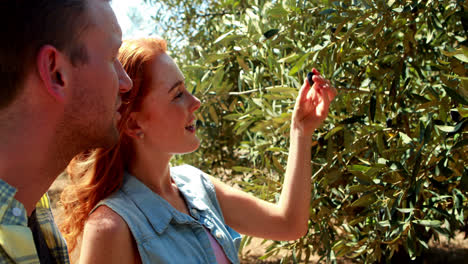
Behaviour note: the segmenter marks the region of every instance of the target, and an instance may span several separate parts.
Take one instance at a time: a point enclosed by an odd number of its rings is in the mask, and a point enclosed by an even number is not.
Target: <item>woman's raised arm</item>
[[[311,146],[313,133],[327,117],[330,103],[337,94],[336,89],[314,69],[313,85],[312,88],[306,79],[299,93],[292,117],[290,133],[290,146],[286,172],[279,202],[275,204],[264,201],[244,192],[231,187],[214,178],[212,178],[226,223],[240,233],[263,238],[278,240],[294,240],[304,235],[308,228],[309,209],[311,194]]]

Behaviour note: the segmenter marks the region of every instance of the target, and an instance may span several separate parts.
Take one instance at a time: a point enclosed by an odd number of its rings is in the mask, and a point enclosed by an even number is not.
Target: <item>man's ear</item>
[[[139,113],[137,112],[131,112],[124,125],[124,133],[130,137],[137,139],[141,138],[144,133],[143,129],[140,125],[138,117]]]
[[[59,51],[54,47],[50,45],[44,45],[39,51],[37,57],[36,65],[39,73],[39,76],[43,83],[48,93],[56,99],[56,100],[63,101],[65,96],[66,86],[68,83],[66,67],[66,62],[64,54]]]

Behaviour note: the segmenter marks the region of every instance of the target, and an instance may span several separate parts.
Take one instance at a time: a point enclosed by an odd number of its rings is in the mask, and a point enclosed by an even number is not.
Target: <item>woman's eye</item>
[[[175,99],[182,97],[183,93],[179,91],[174,98]]]

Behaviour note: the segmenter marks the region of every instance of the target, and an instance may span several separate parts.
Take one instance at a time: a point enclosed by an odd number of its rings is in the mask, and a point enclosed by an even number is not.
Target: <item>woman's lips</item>
[[[192,125],[185,127],[185,129],[192,133],[194,133],[196,130],[196,126],[195,125]]]

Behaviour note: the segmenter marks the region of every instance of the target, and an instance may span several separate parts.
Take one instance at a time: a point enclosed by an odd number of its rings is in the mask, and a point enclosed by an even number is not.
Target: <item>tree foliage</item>
[[[468,200],[467,138],[468,108],[468,18],[466,1],[446,0],[377,1],[355,0],[340,1],[254,0],[201,0],[187,1],[175,0],[152,1],[155,7],[155,23],[168,41],[172,55],[177,59],[186,77],[186,84],[203,102],[198,114],[202,146],[196,153],[179,157],[179,161],[188,162],[214,174],[225,168],[232,169],[231,175],[244,189],[273,202],[280,188],[287,157],[289,123],[295,97],[308,71],[315,67],[334,83],[339,92],[326,122],[316,133],[312,148],[313,184],[308,235],[298,241],[280,242],[271,241],[265,258],[285,247],[292,253],[284,260],[307,261],[311,254],[318,254],[325,260],[334,262],[338,256],[368,263],[389,261],[395,254],[406,253],[412,260],[423,253],[430,238],[451,237],[466,225]]]

